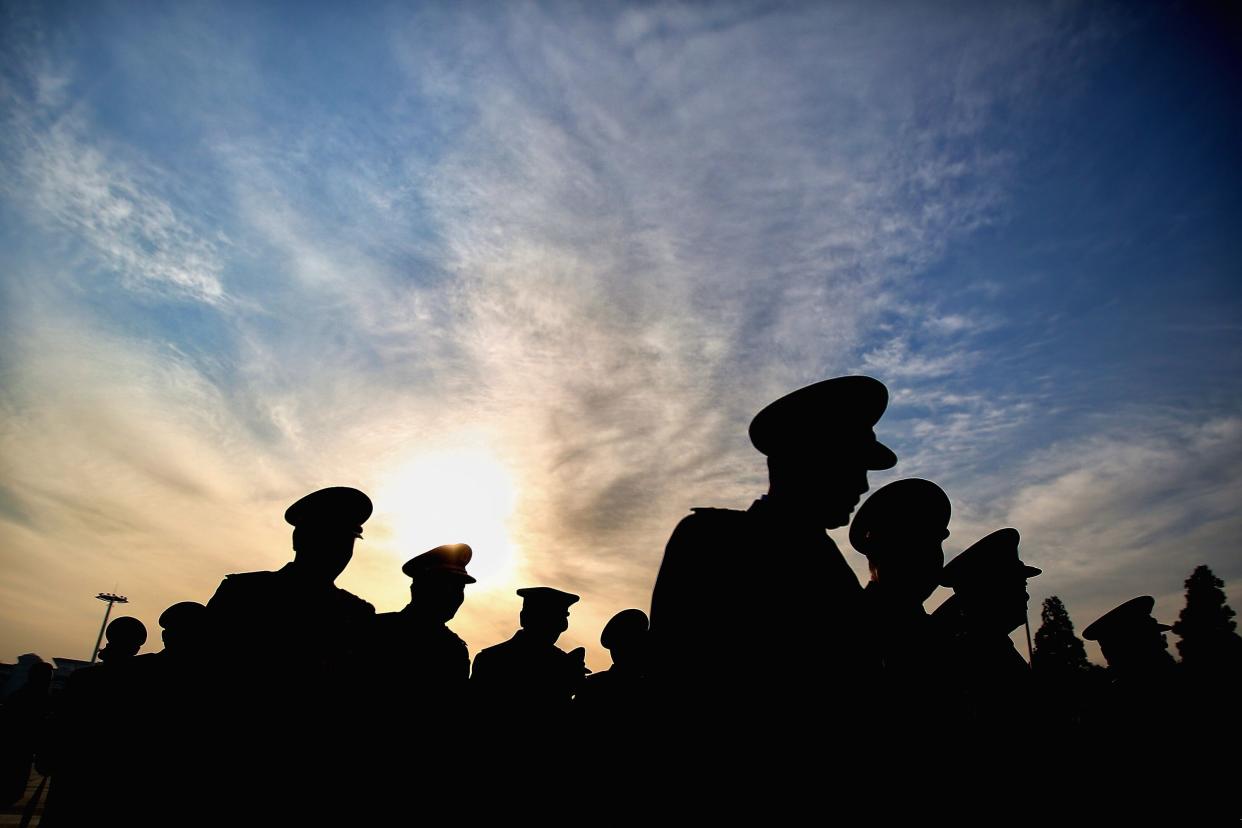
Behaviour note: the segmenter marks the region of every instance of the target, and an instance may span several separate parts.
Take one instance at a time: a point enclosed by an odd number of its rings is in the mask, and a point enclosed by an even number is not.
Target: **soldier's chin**
[[[848,524],[850,519],[850,514],[853,510],[852,507],[847,510],[837,510],[823,513],[821,517],[822,522],[825,529],[839,528]]]

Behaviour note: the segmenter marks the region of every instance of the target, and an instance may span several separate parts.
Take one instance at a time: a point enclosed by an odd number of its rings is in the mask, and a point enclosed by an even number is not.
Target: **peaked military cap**
[[[362,538],[362,526],[372,513],[373,506],[369,497],[359,490],[348,487],[331,487],[316,491],[301,498],[287,509],[285,515],[285,521],[296,527],[311,527],[327,529],[340,529],[353,532],[357,538]]]
[[[978,541],[946,564],[941,574],[941,585],[955,589],[965,584],[970,584],[1011,577],[1029,578],[1041,574],[1042,570],[1027,565],[1018,557],[1019,533],[1015,528],[1004,528],[991,533]]]
[[[822,381],[794,391],[769,404],[756,415],[749,426],[749,436],[754,447],[765,455],[780,454],[818,449],[842,453],[857,453],[864,461],[868,469],[879,470],[891,468],[898,462],[895,454],[876,439],[873,427],[887,408],[888,394],[886,387],[876,379],[865,376],[845,376]]]
[[[166,629],[188,625],[192,626],[203,622],[206,612],[206,607],[198,602],[184,601],[173,604],[163,611],[159,617],[158,622],[161,628]]]
[[[856,551],[866,555],[875,532],[889,528],[905,535],[920,534],[934,535],[938,541],[948,536],[947,527],[951,514],[951,504],[945,492],[933,482],[916,477],[892,482],[873,493],[859,508],[849,529],[849,541]]]
[[[556,609],[568,612],[568,607],[580,600],[580,596],[552,588],[540,586],[519,589],[515,592],[524,599],[524,607],[539,609]]]
[[[642,610],[632,608],[623,610],[614,615],[605,626],[601,635],[601,645],[607,649],[611,649],[627,640],[631,641],[646,634],[649,629],[649,618]]]
[[[147,631],[145,626],[139,619],[129,616],[121,616],[111,621],[106,627],[105,636],[109,644],[115,643],[120,644],[130,643],[143,644],[147,639]]]
[[[472,548],[468,545],[463,543],[442,545],[412,558],[403,565],[402,572],[413,579],[428,575],[446,575],[459,578],[466,583],[476,583],[476,579],[469,575],[465,567],[472,558]]]
[[[1159,623],[1152,615],[1155,602],[1153,596],[1140,596],[1127,601],[1106,613],[1084,629],[1082,635],[1085,640],[1104,640],[1115,636],[1155,629],[1161,632],[1172,630],[1170,626]]]

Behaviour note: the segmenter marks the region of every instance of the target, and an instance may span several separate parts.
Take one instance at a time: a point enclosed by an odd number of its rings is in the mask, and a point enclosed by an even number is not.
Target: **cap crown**
[[[1161,624],[1152,616],[1155,602],[1153,596],[1140,596],[1129,600],[1106,613],[1084,629],[1082,635],[1085,640],[1100,640],[1150,630],[1157,627],[1161,632],[1171,628]]]
[[[1041,574],[1042,570],[1027,565],[1018,557],[1019,533],[1015,528],[1005,528],[987,535],[947,563],[942,571],[941,585],[957,589],[968,586],[1011,579],[1032,577]]]
[[[472,550],[469,545],[462,543],[442,545],[419,555],[406,562],[402,569],[404,574],[414,579],[426,576],[453,576],[461,578],[470,584],[477,581],[467,573],[466,566],[472,559]]]
[[[900,533],[904,535],[935,534],[938,541],[944,538],[951,514],[951,504],[945,492],[933,482],[918,478],[910,478],[893,482],[877,490],[858,509],[849,530],[850,543],[859,553],[867,554],[876,532]]]
[[[580,596],[552,588],[541,586],[518,589],[515,593],[524,598],[524,608],[554,608],[564,610],[580,600]]]
[[[373,505],[369,497],[359,490],[348,487],[329,487],[308,494],[291,505],[285,512],[285,521],[296,527],[311,527],[331,529],[353,530],[361,537],[361,527],[372,514]]]
[[[750,442],[762,453],[768,455],[814,450],[855,454],[871,469],[891,468],[897,461],[891,450],[876,440],[873,427],[886,409],[888,398],[887,388],[876,379],[865,376],[845,376],[822,381],[791,392],[768,405],[755,416],[749,427]]]

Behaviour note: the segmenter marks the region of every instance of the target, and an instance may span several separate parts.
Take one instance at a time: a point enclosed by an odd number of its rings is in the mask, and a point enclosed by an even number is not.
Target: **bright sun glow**
[[[516,495],[512,477],[504,465],[489,451],[476,446],[454,450],[445,450],[416,455],[395,470],[382,485],[383,502],[398,504],[391,519],[394,534],[393,543],[404,559],[442,544],[464,542],[473,548],[473,558],[468,568],[481,588],[501,586],[512,578],[516,562],[516,551],[508,535],[507,525],[514,508]]]

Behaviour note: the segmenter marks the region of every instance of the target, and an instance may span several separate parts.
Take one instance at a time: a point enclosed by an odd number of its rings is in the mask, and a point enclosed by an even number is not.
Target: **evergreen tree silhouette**
[[[1091,666],[1088,661],[1083,641],[1075,635],[1072,621],[1062,601],[1055,595],[1044,600],[1041,612],[1041,625],[1035,636],[1033,659],[1035,670],[1046,673],[1073,673],[1088,672]]]
[[[1242,639],[1236,632],[1235,611],[1226,604],[1223,581],[1215,576],[1207,565],[1199,565],[1185,582],[1186,592],[1186,604],[1171,630],[1180,637],[1177,647],[1186,668],[1197,670],[1236,669],[1238,661],[1242,656]]]

